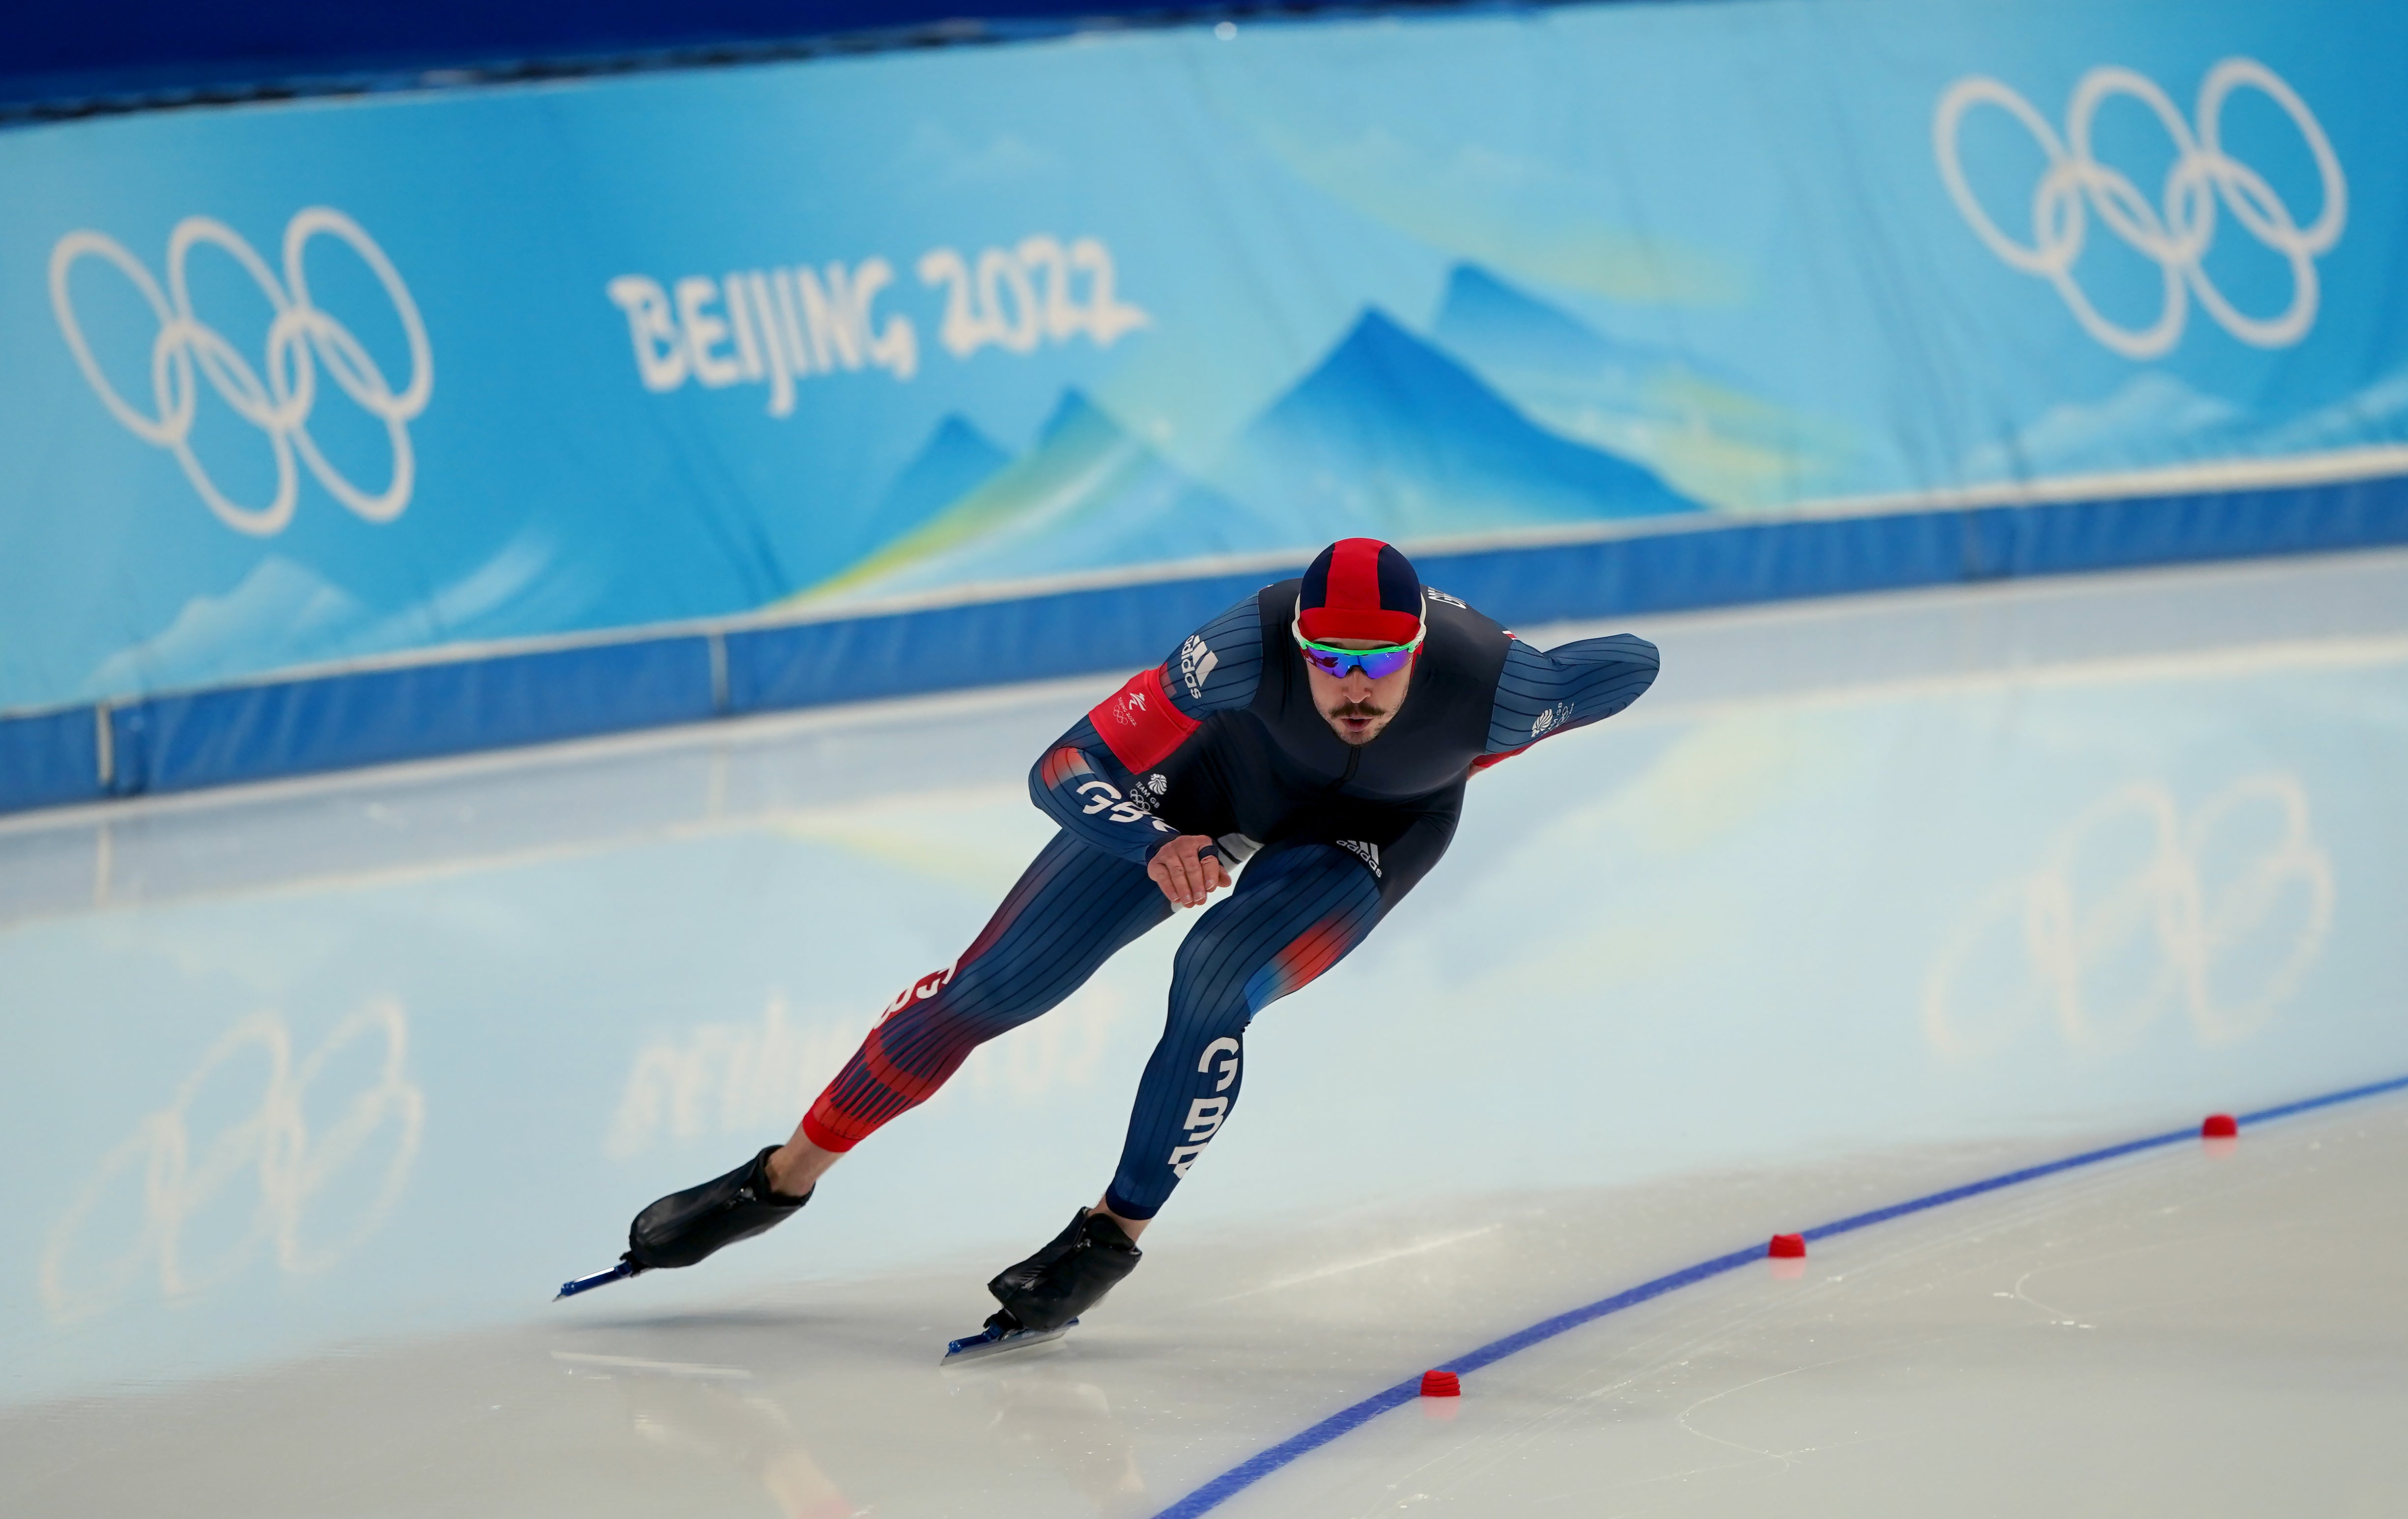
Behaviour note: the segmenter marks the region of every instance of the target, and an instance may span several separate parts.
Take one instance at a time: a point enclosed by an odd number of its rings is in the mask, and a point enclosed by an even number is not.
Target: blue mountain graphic
[[[810,595],[882,595],[968,583],[1001,581],[1289,547],[1289,541],[1269,520],[1186,476],[1128,433],[1077,390],[1066,390],[1030,452],[991,475],[965,495]]]
[[[1682,494],[1719,508],[1742,509],[1783,504],[1838,485],[1855,451],[1852,430],[1758,395],[1744,381],[1680,352],[1612,338],[1472,265],[1454,268],[1431,332],[1433,340],[1537,424],[1562,437],[1644,465]]]
[[[1526,381],[1551,377],[1572,383],[1593,399],[1615,396],[1638,402],[1649,374],[1686,366],[1676,353],[1611,340],[1570,315],[1508,285],[1474,265],[1457,265],[1452,273],[1430,335],[1435,342],[1484,374]]]
[[[1671,490],[1651,471],[1612,453],[1569,440],[1534,424],[1460,364],[1406,332],[1382,312],[1370,308],[1317,368],[1248,428],[1212,475],[1226,490],[1288,526],[1287,540],[1311,544],[1357,533],[1396,540],[1697,510],[1700,504]]]
[[[862,535],[840,562],[852,563],[915,530],[1010,464],[1010,454],[957,414],[949,414],[940,422],[924,445],[896,477],[862,525]]]
[[[1337,537],[1363,535],[1401,541],[1699,510],[1699,504],[1617,453],[1570,440],[1534,423],[1464,365],[1369,309],[1323,362],[1241,433],[1204,482],[1184,474],[1075,390],[1066,390],[1032,448],[801,599],[866,597],[1241,553],[1306,553]],[[947,449],[981,466],[989,461],[978,446],[956,439]],[[1524,322],[1557,347],[1579,344],[1580,329],[1554,334]]]

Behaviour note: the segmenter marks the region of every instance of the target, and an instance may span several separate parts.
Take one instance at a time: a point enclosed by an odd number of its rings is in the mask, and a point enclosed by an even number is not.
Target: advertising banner
[[[1745,2],[1133,30],[1046,42],[72,122],[0,133],[0,709],[23,715],[480,648],[676,624],[801,623],[1261,571],[1356,533],[1435,554],[1911,509],[2251,490],[2275,523],[2286,490],[2408,473],[2407,124],[2390,100],[2408,58],[2408,14],[2377,4]],[[661,710],[726,709],[725,652],[715,642],[687,662],[719,686]],[[1074,617],[1048,620],[1030,667],[1077,667]],[[972,673],[1010,674],[1015,650],[999,646]]]

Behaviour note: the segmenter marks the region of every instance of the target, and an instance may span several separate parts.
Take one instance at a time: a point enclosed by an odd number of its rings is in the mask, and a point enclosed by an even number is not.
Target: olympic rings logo
[[[2303,338],[2315,321],[2320,294],[2315,260],[2336,245],[2346,217],[2346,185],[2340,162],[2321,125],[2297,93],[2262,63],[2229,57],[2210,69],[2199,91],[2195,131],[2156,82],[2127,67],[2095,67],[2080,79],[2071,100],[2063,139],[2022,95],[1994,78],[1971,77],[1955,82],[1940,99],[1931,128],[1940,172],[1957,208],[1985,244],[2012,268],[2049,279],[2083,326],[2096,340],[2127,358],[2146,360],[2168,352],[2183,335],[2190,295],[2232,337],[2260,349],[2287,346]],[[1964,117],[1981,104],[2001,107],[2028,132],[2049,162],[2031,196],[2031,242],[2016,242],[1994,222],[1967,185],[1957,142]],[[2314,158],[2321,186],[2321,208],[2305,227],[2262,174],[2227,153],[2221,140],[2221,113],[2234,91],[2257,89],[2288,115]],[[2157,317],[2143,329],[2120,326],[2098,312],[2073,274],[2093,213],[2117,237],[2160,267],[2163,294]],[[2239,310],[2213,282],[2202,265],[2216,236],[2219,204],[2248,233],[2288,262],[2293,292],[2289,306],[2272,318],[2253,317]],[[2122,172],[2100,164],[2093,155],[2092,128],[2100,105],[2116,96],[2131,97],[2151,110],[2172,140],[2176,157],[2155,204]]]
[[[63,1323],[104,1312],[151,1269],[163,1297],[179,1299],[232,1278],[245,1267],[261,1240],[271,1241],[280,1268],[301,1274],[331,1267],[372,1233],[397,1200],[419,1145],[424,1112],[423,1095],[406,1074],[407,1018],[399,1003],[382,998],[346,1018],[295,1069],[288,1030],[275,1014],[261,1012],[240,1022],[211,1047],[165,1108],[141,1120],[131,1136],[106,1155],[80,1196],[50,1231],[39,1281],[48,1310]],[[305,1208],[357,1159],[372,1139],[389,1130],[381,1182],[334,1241],[312,1241],[302,1225]],[[250,1115],[196,1144],[187,1117],[222,1068],[247,1053],[265,1061],[264,1091]],[[361,1039],[379,1037],[384,1045],[377,1074],[322,1133],[310,1132],[304,1101],[331,1061]],[[77,1245],[106,1204],[110,1214],[132,1213],[136,1238],[114,1259],[93,1267],[77,1260]],[[216,1243],[197,1261],[186,1233],[237,1179],[247,1176],[257,1185],[238,1235],[231,1226],[240,1215],[218,1214],[202,1232]],[[100,1226],[110,1237],[125,1232],[112,1216]]]
[[[1979,1058],[2007,1047],[2035,1019],[2052,1014],[2068,1044],[2096,1053],[2127,1045],[2171,1007],[2183,1008],[2202,1043],[2227,1042],[2255,1033],[2292,996],[2320,955],[2334,918],[2335,886],[2329,857],[2312,837],[2307,798],[2296,777],[2276,773],[2238,780],[2184,823],[2172,795],[2154,782],[2121,787],[2086,810],[2055,838],[2039,869],[2001,883],[1976,905],[1946,940],[1930,967],[1922,998],[1925,1031],[1936,1049],[1952,1055]],[[2084,889],[2119,849],[2128,867],[2103,891]]]
[[[87,381],[117,421],[147,443],[170,450],[207,505],[226,524],[248,535],[273,536],[288,525],[299,486],[294,455],[338,502],[367,522],[389,523],[406,509],[413,487],[414,461],[407,423],[424,410],[432,392],[433,362],[424,324],[405,283],[384,252],[353,220],[338,210],[316,206],[294,214],[284,232],[281,282],[255,250],[232,228],[209,217],[190,217],[178,223],[168,239],[166,289],[116,240],[90,229],[69,233],[55,245],[48,266],[54,316]],[[96,257],[124,274],[160,322],[149,354],[153,411],[138,409],[113,388],[93,353],[71,301],[69,272],[85,256]],[[355,334],[313,304],[304,264],[309,242],[322,235],[345,243],[366,263],[391,302],[406,336],[410,360],[409,383],[397,392]],[[190,444],[196,409],[195,370],[236,415],[266,435],[274,451],[278,490],[266,506],[246,507],[226,497],[209,478]],[[187,277],[189,255],[202,245],[228,253],[265,296],[272,309],[261,366],[256,369],[224,335],[194,315]],[[382,492],[371,494],[355,486],[328,462],[308,431],[322,367],[349,399],[385,426],[393,454],[392,476]]]

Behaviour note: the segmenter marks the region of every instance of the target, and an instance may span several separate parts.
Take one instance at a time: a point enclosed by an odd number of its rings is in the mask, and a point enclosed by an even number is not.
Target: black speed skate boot
[[[767,1146],[748,1163],[713,1181],[659,1198],[638,1213],[632,1223],[625,1260],[638,1269],[682,1268],[696,1264],[725,1245],[767,1231],[804,1206],[810,1197],[788,1197],[771,1188],[766,1162],[780,1146]]]
[[[1120,1225],[1107,1214],[1082,1208],[1065,1229],[1032,1256],[1002,1271],[987,1286],[1001,1306],[977,1337],[950,1342],[945,1360],[950,1363],[1034,1345],[1058,1339],[1140,1262],[1141,1253]]]
[[[1140,1264],[1141,1252],[1120,1225],[1108,1214],[1082,1209],[1060,1234],[1033,1255],[998,1274],[987,1286],[1002,1309],[987,1322],[990,1329],[1045,1333],[1065,1327],[1099,1300]]]

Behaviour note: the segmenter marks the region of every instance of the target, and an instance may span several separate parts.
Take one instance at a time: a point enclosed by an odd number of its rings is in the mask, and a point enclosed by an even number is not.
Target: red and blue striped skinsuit
[[[1649,687],[1658,666],[1653,644],[1623,635],[1538,651],[1443,593],[1426,592],[1426,635],[1406,695],[1384,732],[1361,747],[1345,744],[1316,710],[1290,626],[1300,582],[1288,580],[1232,607],[1090,712],[1036,761],[1030,781],[1033,801],[1062,825],[958,961],[907,991],[812,1107],[803,1125],[812,1143],[839,1153],[933,1094],[979,1044],[1040,1014],[1078,989],[1113,953],[1169,917],[1171,907],[1144,868],[1154,851],[1177,835],[1210,835],[1240,872],[1231,895],[1199,915],[1177,953],[1165,1031],[1144,1071],[1107,1207],[1126,1219],[1152,1218],[1227,1119],[1240,1091],[1245,1029],[1257,1011],[1335,966],[1439,860],[1453,835],[1469,775],[1537,741],[1617,713]]]

